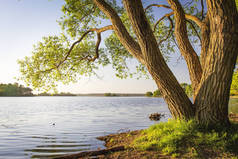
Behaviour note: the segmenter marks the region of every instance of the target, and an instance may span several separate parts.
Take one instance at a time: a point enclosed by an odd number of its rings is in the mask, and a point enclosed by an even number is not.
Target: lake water
[[[47,158],[58,155],[76,153],[82,151],[91,150],[99,148],[103,148],[103,142],[97,140],[96,137],[124,131],[140,129],[146,128],[155,122],[149,120],[148,116],[152,113],[157,112],[166,114],[166,118],[162,119],[162,121],[166,121],[170,116],[167,106],[161,98],[133,97],[0,97],[0,159]],[[231,104],[230,111],[238,113],[238,99],[232,99]]]
[[[155,122],[149,120],[148,116],[152,113],[159,112],[167,114],[166,118],[161,120],[165,122],[170,115],[165,103],[162,98],[132,97],[0,97],[0,158],[2,159],[41,158],[46,158],[57,155],[75,153],[82,151],[103,148],[103,142],[97,140],[96,137],[124,131],[146,128]]]

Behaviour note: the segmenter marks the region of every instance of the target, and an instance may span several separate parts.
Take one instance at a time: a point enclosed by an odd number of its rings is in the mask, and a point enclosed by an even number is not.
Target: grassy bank
[[[131,145],[135,148],[144,151],[150,150],[153,151],[158,151],[165,155],[169,155],[172,157],[178,157],[182,156],[188,158],[224,158],[237,158],[238,152],[238,125],[233,123],[231,128],[225,128],[207,129],[199,127],[196,122],[192,121],[187,122],[183,121],[169,120],[168,122],[156,124],[147,129],[142,131],[141,135],[133,141]]]

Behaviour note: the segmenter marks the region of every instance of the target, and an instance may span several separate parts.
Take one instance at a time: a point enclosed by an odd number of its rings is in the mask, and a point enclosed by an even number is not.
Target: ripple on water
[[[104,148],[103,142],[96,139],[96,137],[118,132],[145,128],[154,123],[148,119],[148,115],[155,112],[168,112],[167,108],[163,100],[156,98],[130,97],[106,98],[108,97],[34,97],[30,98],[26,97],[7,98],[3,97],[0,101],[0,159],[9,159],[44,158],[55,157],[55,156],[100,148]]]

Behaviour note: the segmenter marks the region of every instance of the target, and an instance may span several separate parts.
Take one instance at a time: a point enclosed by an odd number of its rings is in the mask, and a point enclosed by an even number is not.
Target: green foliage
[[[146,92],[145,96],[150,97],[154,96],[153,95],[153,93],[149,91],[150,92]]]
[[[72,37],[76,37],[81,36],[84,32],[90,28],[98,27],[101,23],[103,21],[105,22],[108,18],[102,13],[98,7],[96,7],[92,0],[79,0],[81,1],[75,0],[65,0],[65,5],[62,6],[62,12],[64,13],[64,17],[63,15],[58,22],[62,28],[62,30],[66,31],[68,35]],[[118,5],[116,0],[107,0],[107,3],[111,5],[119,14],[123,12],[123,8]]]
[[[109,63],[108,59],[104,54],[102,50],[100,50],[101,56],[100,60],[94,62],[90,62],[86,60],[78,60],[89,56],[93,57],[95,53],[95,46],[94,42],[85,40],[74,48],[71,53],[66,62],[64,59],[68,52],[70,43],[66,37],[62,35],[61,37],[54,36],[44,37],[43,42],[39,42],[38,44],[34,46],[34,50],[31,57],[25,57],[25,59],[17,61],[20,65],[20,71],[23,75],[20,79],[31,85],[33,88],[37,88],[41,91],[44,87],[44,91],[48,91],[50,89],[55,87],[57,81],[61,81],[65,84],[79,80],[79,76],[90,76],[94,74],[99,65],[106,65]],[[58,68],[57,65],[61,62],[64,61]]]
[[[190,97],[193,95],[193,90],[191,84],[183,83],[179,84],[181,85],[187,95]]]
[[[56,36],[52,36],[44,37],[41,42],[35,45],[31,57],[26,57],[18,62],[20,66],[21,77],[18,79],[22,80],[34,89],[37,89],[41,91],[48,91],[56,88],[58,82],[62,82],[63,84],[67,84],[71,82],[76,82],[83,76],[89,76],[96,75],[95,71],[99,68],[101,68],[107,65],[111,64],[117,77],[122,78],[135,77],[139,78],[144,77],[149,78],[147,68],[138,62],[123,46],[116,36],[114,32],[109,36],[103,38],[106,48],[99,50],[99,58],[93,62],[89,62],[85,57],[93,57],[95,54],[95,33],[88,34],[80,43],[76,45],[66,60],[65,58],[73,41],[79,39],[88,29],[97,27],[98,28],[112,23],[109,20],[92,1],[94,0],[65,0],[65,4],[61,7],[64,14],[58,21],[62,29],[63,34]],[[112,6],[118,14],[129,33],[137,41],[128,17],[122,4],[116,0],[106,0],[106,2]],[[169,38],[159,46],[166,60],[168,60],[171,53],[175,52],[176,45],[174,41],[174,35],[170,34]],[[170,22],[165,18],[156,28],[154,34],[158,41],[158,42],[166,37],[170,28]],[[154,9],[149,9],[146,13],[152,28],[158,19],[154,17]],[[195,9],[188,5],[185,11],[198,16],[198,14]],[[194,34],[189,28],[189,34],[192,38]]]
[[[0,84],[0,96],[30,96],[34,95],[32,93],[32,89],[27,87],[22,86],[24,85],[20,85],[17,83],[12,84],[8,83],[10,84]]]
[[[185,152],[189,153],[193,156],[199,157],[199,155],[204,154],[208,152],[217,152],[221,153],[225,152],[229,152],[237,154],[238,152],[238,135],[237,131],[238,129],[238,125],[233,125],[233,127],[229,129],[223,127],[219,129],[205,129],[199,126],[195,121],[191,120],[189,121],[169,120],[168,122],[164,122],[154,125],[147,129],[143,131],[142,135],[134,141],[133,146],[139,149],[144,150],[157,150],[161,151],[165,154],[169,154],[172,155],[177,156]]]
[[[233,95],[238,95],[238,70],[236,70],[233,75],[231,87],[230,94]]]
[[[153,97],[161,97],[162,95],[160,91],[160,90],[157,89],[157,90],[153,92]]]
[[[104,96],[117,96],[117,94],[113,93],[105,93]]]
[[[37,94],[37,96],[76,96],[76,94],[74,94],[67,92],[68,93],[64,92],[58,93],[53,94],[44,92],[44,93]]]
[[[235,0],[237,8],[238,10],[238,0]]]

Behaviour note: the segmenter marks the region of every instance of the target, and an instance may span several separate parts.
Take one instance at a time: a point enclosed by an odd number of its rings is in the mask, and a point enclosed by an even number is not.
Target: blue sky
[[[61,7],[64,2],[63,0],[0,0],[0,20],[1,18],[0,30],[0,83],[6,83],[15,82],[17,81],[13,78],[19,76],[19,67],[17,64],[17,59],[21,59],[25,56],[31,56],[32,46],[44,36],[51,35],[56,35],[60,33],[60,28],[56,21],[62,15],[61,11]],[[102,93],[106,92],[125,93],[144,93],[147,91],[155,91],[156,86],[153,80],[148,80],[142,79],[138,80],[134,79],[129,79],[123,80],[116,78],[110,66],[98,71],[98,73],[103,78],[99,79],[95,77],[87,78],[83,78],[75,84],[66,85],[60,85],[58,89],[60,91],[78,93]],[[188,72],[187,71],[186,66],[181,59],[178,63],[176,62],[180,55],[176,54],[169,63],[170,67],[175,74],[179,82],[189,82]]]

